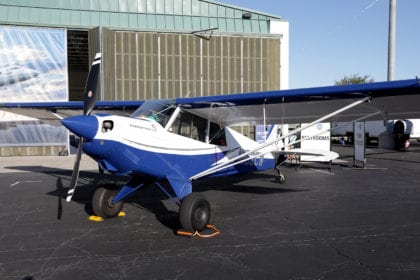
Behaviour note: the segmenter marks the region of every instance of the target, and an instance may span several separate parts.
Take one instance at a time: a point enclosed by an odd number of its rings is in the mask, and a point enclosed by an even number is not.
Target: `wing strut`
[[[224,169],[241,163],[261,155],[264,154],[264,152],[259,152],[262,150],[270,146],[277,146],[280,141],[303,130],[313,126],[339,114],[350,109],[359,105],[369,100],[371,97],[365,97],[333,112],[320,118],[289,133],[283,136],[264,143],[253,149],[246,152],[227,161],[212,167],[193,176],[188,179],[195,180],[208,175],[215,173]],[[268,150],[266,153],[272,151],[272,149]]]
[[[165,130],[168,131],[172,126],[181,111],[180,105],[179,107],[178,105],[172,114],[170,118],[165,126]]]

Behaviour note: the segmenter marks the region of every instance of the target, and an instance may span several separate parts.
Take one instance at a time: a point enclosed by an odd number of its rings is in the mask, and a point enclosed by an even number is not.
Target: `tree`
[[[370,78],[370,76],[368,75],[361,76],[358,74],[354,74],[350,76],[346,76],[340,80],[336,81],[335,80],[335,85],[344,85],[355,84],[370,83],[374,82],[374,79]]]

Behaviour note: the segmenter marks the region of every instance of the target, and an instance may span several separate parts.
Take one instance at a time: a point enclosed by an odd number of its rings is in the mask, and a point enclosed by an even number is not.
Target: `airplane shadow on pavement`
[[[193,191],[202,192],[211,191],[211,190],[254,194],[259,195],[267,195],[275,193],[300,192],[310,191],[306,189],[294,189],[284,188],[279,183],[275,184],[275,176],[269,174],[259,173],[246,174],[202,179],[193,183]],[[151,184],[145,186],[124,202],[135,207],[153,213],[158,221],[175,232],[180,228],[178,216],[178,212],[168,208],[164,202],[169,199],[160,189]],[[121,186],[128,181],[129,177],[125,176],[118,176],[110,174],[102,174],[92,171],[81,171],[79,177],[79,182],[72,199],[72,201],[83,205],[87,215],[93,215],[91,201],[94,194],[95,190],[105,184],[111,183]],[[56,178],[55,189],[46,193],[48,195],[57,197],[57,219],[61,221],[65,208],[66,198],[71,178],[72,171],[59,169],[31,166],[16,166],[8,168],[18,170],[42,173]],[[260,181],[273,182],[273,187],[264,187],[259,185]],[[163,183],[164,187],[172,194],[174,194],[167,183]]]

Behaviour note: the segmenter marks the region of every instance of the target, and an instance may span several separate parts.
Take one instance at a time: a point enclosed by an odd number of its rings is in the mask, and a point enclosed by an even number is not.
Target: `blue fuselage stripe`
[[[158,179],[165,178],[170,175],[184,178],[188,178],[211,167],[215,163],[219,160],[224,157],[224,153],[214,153],[195,155],[188,155],[161,153],[152,152],[138,149],[121,143],[108,140],[93,140],[84,144],[84,151],[104,166],[112,166],[111,172],[119,174],[139,174],[153,177]],[[275,163],[273,159],[264,158],[251,160],[226,169],[212,175],[213,176],[236,174],[269,169],[273,168]]]

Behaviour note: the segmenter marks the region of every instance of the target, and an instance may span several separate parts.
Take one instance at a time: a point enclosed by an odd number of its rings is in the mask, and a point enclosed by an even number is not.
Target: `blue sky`
[[[282,17],[290,23],[290,88],[295,88],[330,85],[345,76],[354,74],[368,75],[376,81],[383,81],[387,79],[388,35],[389,0],[245,0],[217,0],[219,2],[263,12]],[[410,79],[420,75],[420,18],[418,14],[420,10],[420,0],[397,0],[396,60],[395,79]]]

